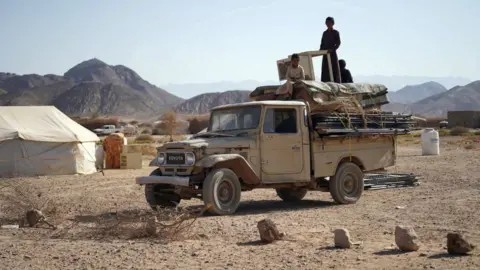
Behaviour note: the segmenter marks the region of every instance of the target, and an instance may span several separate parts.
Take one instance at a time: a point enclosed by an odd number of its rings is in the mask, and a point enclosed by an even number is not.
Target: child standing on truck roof
[[[287,69],[286,76],[286,78],[287,82],[283,85],[278,88],[276,94],[279,95],[283,95],[285,94],[292,95],[293,88],[292,85],[294,83],[298,80],[305,80],[305,73],[303,68],[299,63],[300,58],[298,54],[294,53],[291,57],[291,62]]]
[[[336,51],[339,47],[341,43],[340,36],[339,32],[333,28],[334,23],[334,18],[330,17],[327,17],[325,23],[328,29],[323,32],[321,41],[320,50],[328,50],[330,55],[334,82],[341,83],[341,79],[340,70],[338,62],[338,57]],[[327,56],[325,55],[322,60],[322,65],[321,82],[330,82],[330,74],[328,64]]]

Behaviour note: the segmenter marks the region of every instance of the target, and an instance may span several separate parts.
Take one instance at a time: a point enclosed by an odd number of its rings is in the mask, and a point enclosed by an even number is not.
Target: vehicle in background
[[[440,121],[439,124],[439,128],[448,128],[448,121],[443,120],[445,121]]]
[[[95,134],[100,135],[106,135],[114,133],[123,132],[123,128],[116,128],[116,126],[114,125],[103,125],[101,128],[95,129],[93,131]]]

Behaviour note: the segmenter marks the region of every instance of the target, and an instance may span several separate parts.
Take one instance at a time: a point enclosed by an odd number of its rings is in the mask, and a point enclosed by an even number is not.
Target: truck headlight
[[[194,153],[190,152],[186,152],[188,153],[185,153],[185,164],[189,166],[194,165],[195,163],[195,157]]]
[[[163,165],[165,161],[165,153],[159,153],[157,159],[157,161],[159,165]]]

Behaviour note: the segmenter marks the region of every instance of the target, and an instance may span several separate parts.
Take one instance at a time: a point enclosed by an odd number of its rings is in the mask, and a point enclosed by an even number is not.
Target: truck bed
[[[371,171],[383,169],[395,165],[396,157],[396,135],[388,133],[382,134],[374,130],[370,130],[371,134],[365,133],[361,135],[346,134],[322,136],[317,136],[313,138],[312,145],[313,165],[315,169],[315,178],[331,176],[335,174],[337,165],[344,159],[355,163],[364,171]]]

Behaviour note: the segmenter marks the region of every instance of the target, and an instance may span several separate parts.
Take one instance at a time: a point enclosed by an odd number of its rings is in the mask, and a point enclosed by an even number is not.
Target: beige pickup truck
[[[153,207],[160,206],[175,206],[183,199],[199,198],[209,206],[209,212],[219,215],[234,214],[241,200],[241,192],[261,188],[273,188],[282,200],[290,202],[302,200],[308,191],[325,191],[330,193],[334,201],[341,204],[351,204],[359,200],[365,187],[364,173],[379,170],[394,165],[396,158],[396,132],[362,132],[345,133],[334,135],[320,132],[313,126],[308,104],[302,101],[256,101],[217,107],[212,110],[207,131],[196,135],[187,140],[167,143],[158,148],[158,154],[149,165],[157,167],[150,175],[136,178],[136,184],[145,185],[145,194],[147,202]]]

